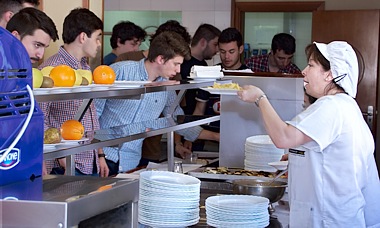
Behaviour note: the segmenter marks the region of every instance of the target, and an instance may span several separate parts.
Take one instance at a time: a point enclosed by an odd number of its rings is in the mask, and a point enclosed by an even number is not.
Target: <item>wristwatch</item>
[[[101,158],[102,157],[106,158],[106,156],[103,152],[102,154],[98,154],[98,158]]]

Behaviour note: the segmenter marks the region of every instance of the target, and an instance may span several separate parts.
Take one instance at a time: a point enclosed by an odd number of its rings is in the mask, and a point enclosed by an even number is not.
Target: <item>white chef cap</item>
[[[341,41],[334,41],[328,44],[314,42],[319,50],[323,55],[330,63],[331,71],[335,82],[343,88],[351,97],[356,98],[359,69],[357,57],[355,52],[351,46],[347,42]]]

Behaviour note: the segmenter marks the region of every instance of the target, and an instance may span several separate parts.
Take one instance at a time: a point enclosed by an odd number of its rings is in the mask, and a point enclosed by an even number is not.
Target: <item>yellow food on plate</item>
[[[238,85],[240,84],[234,83],[230,83],[222,84],[215,82],[214,83],[214,84],[212,88],[217,89],[228,89],[239,90],[243,89]]]

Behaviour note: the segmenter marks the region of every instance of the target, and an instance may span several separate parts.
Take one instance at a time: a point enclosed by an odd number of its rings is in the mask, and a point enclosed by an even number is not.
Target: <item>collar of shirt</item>
[[[73,56],[64,49],[63,46],[61,46],[58,52],[58,55],[60,55],[64,57],[66,61],[67,65],[68,65],[74,69],[81,69],[90,70],[90,66],[87,63],[87,59],[86,57],[82,57],[80,61],[79,61]]]

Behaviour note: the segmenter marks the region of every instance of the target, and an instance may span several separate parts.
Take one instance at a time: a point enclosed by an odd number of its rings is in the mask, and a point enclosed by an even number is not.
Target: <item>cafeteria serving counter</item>
[[[15,183],[0,187],[0,195],[3,200],[0,200],[0,204],[1,220],[0,227],[57,227],[61,228],[77,226],[82,221],[111,210],[120,207],[126,208],[123,216],[125,220],[126,227],[137,227],[138,180],[131,179],[103,178],[87,176],[61,176],[47,175],[42,178],[40,177],[32,181],[30,180]]]

